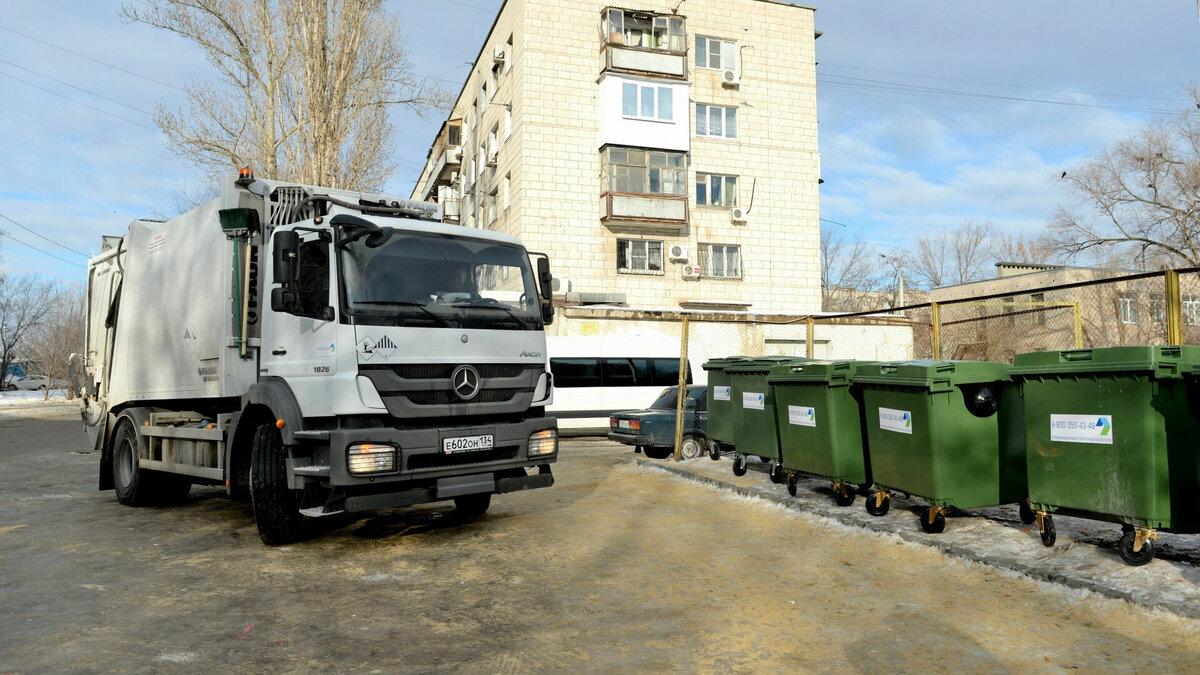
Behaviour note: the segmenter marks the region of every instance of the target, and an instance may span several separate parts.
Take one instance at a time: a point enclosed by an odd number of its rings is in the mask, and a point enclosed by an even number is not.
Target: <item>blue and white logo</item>
[[[793,425],[809,427],[816,427],[816,417],[814,408],[806,406],[794,406],[788,405],[788,415],[789,423]]]
[[[749,392],[743,392],[742,399],[743,409],[761,410],[765,409],[765,393]]]

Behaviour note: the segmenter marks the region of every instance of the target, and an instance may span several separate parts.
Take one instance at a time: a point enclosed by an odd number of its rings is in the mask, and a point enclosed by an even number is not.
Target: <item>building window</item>
[[[1156,323],[1165,323],[1166,319],[1166,310],[1165,295],[1162,293],[1151,293],[1149,297],[1151,320]]]
[[[1035,304],[1033,308],[1034,312],[1033,316],[1035,324],[1042,325],[1046,324],[1047,320],[1046,314],[1047,306],[1043,304]],[[1045,303],[1045,293],[1035,293],[1030,296],[1031,302],[1036,303]]]
[[[727,138],[733,139],[737,138],[737,109],[733,107],[714,106],[697,103],[696,108],[696,136]]]
[[[1181,303],[1182,317],[1183,322],[1188,325],[1200,325],[1200,296],[1184,296]]]
[[[686,195],[686,153],[615,147],[608,147],[602,153],[603,171],[607,191],[623,193]]]
[[[498,201],[496,193],[490,193],[484,196],[484,209],[485,223],[490,225],[496,221],[498,213],[497,210],[497,203]]]
[[[511,137],[512,131],[512,114],[510,108],[505,108],[503,117],[504,127],[504,134],[503,138],[507,140]]]
[[[609,43],[620,44],[632,47],[682,53],[686,51],[686,42],[683,17],[670,16],[654,16],[649,14],[628,12],[618,9],[608,9],[606,17],[606,29]]]
[[[489,133],[488,140],[488,160],[489,164],[494,164],[497,162],[499,147],[499,123],[495,124]]]
[[[481,122],[483,114],[486,110],[488,101],[488,91],[487,84],[485,81],[481,86],[478,102],[478,106]]]
[[[1138,321],[1138,316],[1136,298],[1127,295],[1119,297],[1119,313],[1122,323],[1131,324],[1136,324]]]
[[[696,184],[696,204],[701,205],[731,207],[738,205],[737,190],[737,176],[697,173]]]
[[[742,274],[741,267],[740,247],[735,245],[707,244],[701,244],[699,251],[699,259],[702,276],[712,278],[725,278],[740,279]]]
[[[1010,296],[1001,298],[1002,306],[1002,310],[1003,314],[1007,315],[1007,321],[1008,325],[1015,325],[1015,317],[1013,316],[1014,310],[1015,296]]]
[[[511,175],[507,174],[502,180],[500,188],[500,206],[501,210],[508,210],[510,203],[510,191]]]
[[[672,90],[668,87],[660,87],[641,85],[627,82],[622,84],[622,116],[669,121],[673,119],[673,103]]]
[[[514,43],[513,36],[511,33],[506,43],[505,52],[504,72],[507,73],[511,71],[512,65],[514,58]]]
[[[659,275],[663,274],[663,241],[617,239],[617,265],[619,273],[640,274],[652,274]]]
[[[736,70],[737,62],[737,47],[734,41],[708,37],[696,36],[695,66],[701,68],[725,70]]]

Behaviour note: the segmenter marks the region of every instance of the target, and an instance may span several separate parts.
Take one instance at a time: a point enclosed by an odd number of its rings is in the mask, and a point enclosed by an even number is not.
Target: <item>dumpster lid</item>
[[[859,383],[897,385],[917,387],[931,387],[937,384],[959,385],[976,383],[1010,381],[1010,366],[1001,363],[972,361],[949,361],[913,360],[902,361],[865,363],[859,366],[852,378],[852,382]]]
[[[749,359],[732,364],[725,367],[725,372],[738,374],[753,373],[767,374],[775,366],[812,362],[814,360],[803,357],[783,356],[764,356]]]
[[[768,377],[768,383],[810,382],[832,384],[848,384],[850,379],[857,371],[859,366],[875,362],[867,361],[845,360],[818,360],[795,364],[783,364],[772,367]]]
[[[1068,374],[1094,372],[1138,372],[1153,371],[1158,378],[1174,378],[1193,371],[1200,363],[1200,346],[1117,346],[1101,348],[1072,350],[1033,352],[1014,355],[1013,376],[1052,374]]]
[[[712,358],[704,362],[701,367],[705,370],[723,370],[729,365],[749,360],[755,357],[737,355],[732,356]]]

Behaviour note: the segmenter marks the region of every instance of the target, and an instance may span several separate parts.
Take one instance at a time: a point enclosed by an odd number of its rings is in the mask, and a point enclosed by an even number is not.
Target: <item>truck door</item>
[[[336,296],[330,288],[336,288],[331,261],[331,244],[314,232],[307,232],[302,235],[296,258],[297,278],[292,286],[296,293],[296,301],[290,312],[272,311],[264,322],[261,355],[262,369],[266,375],[286,378],[298,398],[304,399],[311,395],[319,396],[329,377],[337,371],[335,358],[337,325],[335,308]]]

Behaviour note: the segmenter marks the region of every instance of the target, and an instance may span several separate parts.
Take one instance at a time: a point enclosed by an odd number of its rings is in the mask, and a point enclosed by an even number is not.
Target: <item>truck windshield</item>
[[[364,237],[342,248],[340,269],[344,293],[344,306],[355,324],[368,325],[540,330],[542,325],[533,275],[527,254],[521,247],[472,238],[398,231],[377,249],[366,246]]]

